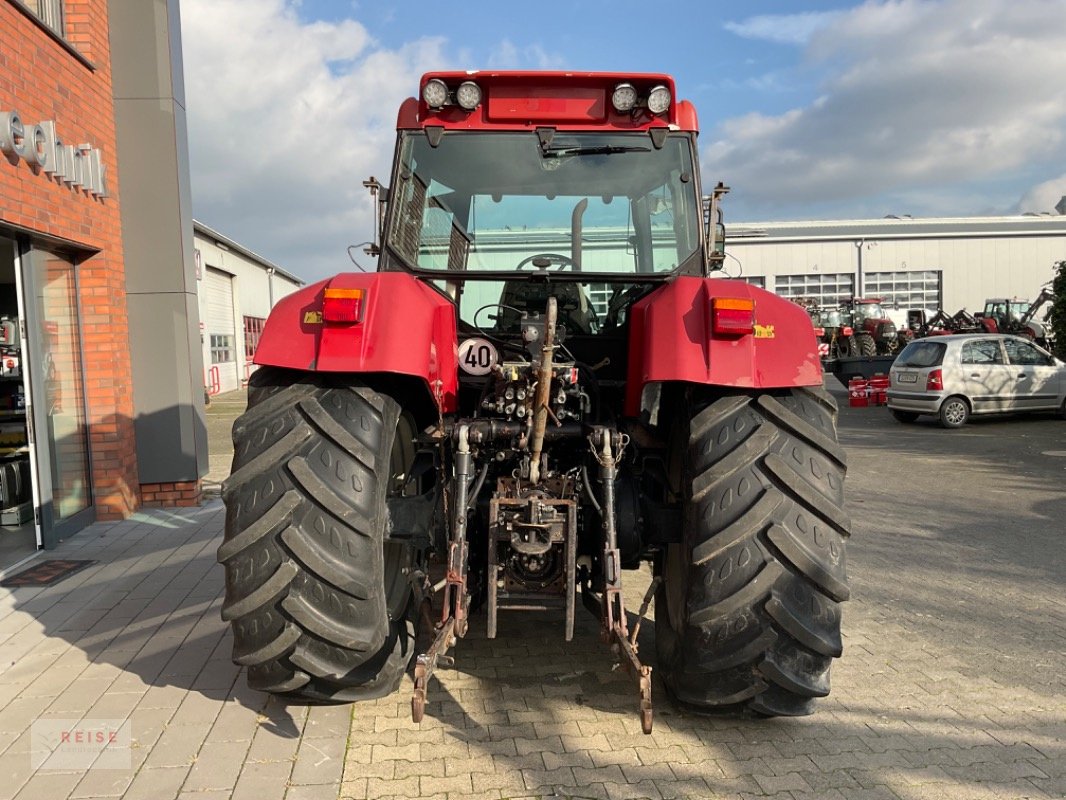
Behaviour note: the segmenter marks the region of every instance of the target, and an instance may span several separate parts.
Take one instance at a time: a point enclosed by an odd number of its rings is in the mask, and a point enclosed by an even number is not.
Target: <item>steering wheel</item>
[[[535,269],[542,270],[546,270],[553,265],[558,265],[558,270],[562,270],[568,267],[573,267],[573,262],[570,257],[556,253],[539,253],[523,259],[516,267],[517,270],[522,270],[528,265],[532,265]]]

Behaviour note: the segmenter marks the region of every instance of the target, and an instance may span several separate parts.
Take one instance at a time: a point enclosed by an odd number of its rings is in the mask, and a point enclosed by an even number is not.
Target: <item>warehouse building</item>
[[[831,307],[852,296],[881,297],[888,307],[944,309],[950,314],[964,308],[971,312],[982,310],[986,299],[996,297],[1035,299],[1053,276],[1053,263],[1066,259],[1066,215],[1051,214],[966,218],[920,218],[900,217],[860,220],[752,223],[726,224],[726,272],[786,297],[809,298]]]
[[[278,300],[304,286],[303,281],[199,221],[194,221],[194,248],[197,279],[199,283],[198,299],[205,391],[210,396],[235,390],[245,385],[254,367],[251,360],[270,310]]]

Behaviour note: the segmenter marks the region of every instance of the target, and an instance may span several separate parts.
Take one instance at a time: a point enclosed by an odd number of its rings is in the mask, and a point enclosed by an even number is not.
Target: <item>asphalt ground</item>
[[[654,733],[641,735],[633,686],[599,641],[593,616],[579,611],[575,641],[564,643],[559,618],[501,617],[499,639],[486,640],[482,612],[455,651],[455,667],[438,671],[421,726],[409,721],[410,682],[380,701],[336,707],[290,705],[250,690],[232,662],[229,626],[221,621],[222,569],[214,562],[225,516],[217,499],[199,509],[151,510],[119,523],[97,523],[65,543],[49,557],[93,559],[96,563],[49,588],[0,589],[0,799],[121,797],[125,800],[228,800],[550,798],[777,798],[787,800],[1066,798],[1066,559],[1062,554],[1066,514],[1066,422],[1051,416],[975,421],[959,430],[946,431],[929,422],[901,426],[884,408],[850,408],[842,386],[829,387],[841,402],[838,433],[849,457],[847,509],[854,522],[848,555],[852,595],[843,620],[844,656],[833,667],[833,690],[810,718],[770,720],[695,716],[673,707],[656,684]],[[66,753],[40,748],[34,726],[68,724],[127,720],[133,743],[122,768],[57,762]],[[214,476],[223,478],[230,460],[229,427],[244,406],[242,392],[216,398],[208,411]],[[627,606],[635,609],[650,577],[646,572],[625,572]],[[640,651],[654,665],[654,625],[643,625]]]

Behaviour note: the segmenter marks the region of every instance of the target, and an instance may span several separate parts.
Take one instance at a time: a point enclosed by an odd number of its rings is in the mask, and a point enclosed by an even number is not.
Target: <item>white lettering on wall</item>
[[[55,122],[50,120],[31,125],[25,125],[17,111],[0,111],[0,151],[12,158],[25,161],[31,166],[60,181],[65,185],[81,188],[93,196],[101,198],[109,196],[106,178],[106,167],[102,158],[102,152],[87,143],[76,146],[64,145],[58,136]]]

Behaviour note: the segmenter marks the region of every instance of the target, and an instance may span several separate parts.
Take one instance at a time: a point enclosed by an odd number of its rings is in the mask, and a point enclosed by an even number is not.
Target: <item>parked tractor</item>
[[[1007,333],[1028,337],[1044,348],[1048,346],[1048,327],[1035,319],[1037,312],[1055,296],[1046,286],[1034,302],[1020,301],[1016,299],[996,298],[986,300],[985,309],[978,319],[986,331],[996,333]]]
[[[829,369],[837,359],[859,356],[859,351],[852,327],[844,324],[842,311],[839,307],[831,308],[824,308],[819,305],[818,301],[812,298],[798,297],[791,300],[805,309],[812,322],[820,359],[824,368]]]
[[[413,664],[412,718],[419,722],[430,706],[434,671],[460,653],[473,614],[484,614],[486,636],[522,636],[524,614],[555,614],[561,641],[573,639],[578,601],[593,611],[616,659],[631,673],[643,730],[652,730],[651,665],[636,636],[653,600],[657,670],[674,701],[703,711],[736,710],[766,715],[805,715],[829,689],[830,664],[841,654],[841,603],[849,598],[844,549],[851,525],[842,505],[846,456],[836,437],[836,404],[824,390],[809,316],[789,301],[745,283],[715,278],[723,259],[721,228],[703,219],[695,108],[677,98],[672,78],[658,74],[442,72],[427,74],[399,111],[396,157],[384,202],[377,272],[340,274],[280,300],[264,327],[245,413],[233,425],[234,468],[222,491],[228,513],[219,557],[227,573],[222,617],[233,624],[234,657],[255,689],[307,702],[347,702],[392,694]],[[644,604],[637,612],[623,600],[623,580],[640,580],[642,561],[652,565]],[[711,191],[710,220],[717,220],[724,185]]]
[[[896,326],[883,307],[880,299],[853,298],[843,302],[841,309],[845,323],[854,329],[854,335],[859,354],[863,356],[886,355],[893,354],[899,350],[902,341]]]

